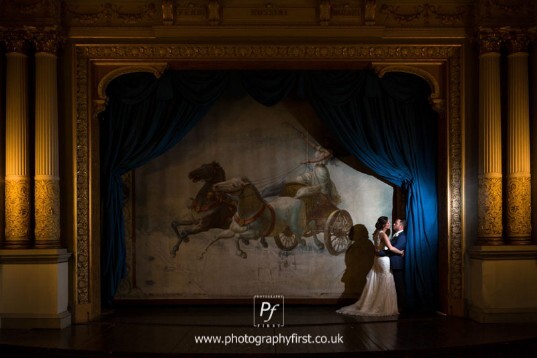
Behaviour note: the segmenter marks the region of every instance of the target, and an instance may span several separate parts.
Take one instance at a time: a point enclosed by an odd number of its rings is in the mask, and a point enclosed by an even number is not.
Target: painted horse
[[[171,257],[175,257],[181,243],[189,241],[189,235],[197,234],[212,228],[228,228],[231,222],[233,216],[236,211],[236,204],[225,195],[214,191],[213,185],[226,179],[224,169],[215,161],[202,165],[188,174],[188,178],[195,183],[204,180],[204,184],[188,207],[188,212],[186,216],[180,220],[174,220],[171,224],[172,228],[177,236],[177,241],[170,251]]]
[[[240,247],[240,241],[246,244],[251,240],[261,239],[261,243],[264,247],[268,247],[265,238],[269,236],[274,236],[284,232],[293,234],[300,240],[306,228],[306,209],[302,200],[290,197],[277,197],[268,203],[261,195],[257,189],[248,178],[235,178],[215,184],[213,188],[215,192],[226,194],[237,202],[237,210],[228,229],[224,231],[205,248],[203,255],[212,244],[223,238],[234,238],[236,242],[237,255],[243,258],[248,256]]]

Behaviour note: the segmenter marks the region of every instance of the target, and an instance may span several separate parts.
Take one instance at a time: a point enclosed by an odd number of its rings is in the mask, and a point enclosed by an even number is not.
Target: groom
[[[396,254],[389,250],[380,251],[379,256],[388,256],[390,259],[390,266],[394,279],[397,296],[398,308],[400,312],[405,311],[406,307],[405,280],[404,265],[405,267],[405,260],[402,255]],[[394,234],[392,235],[391,244],[399,250],[405,250],[406,242],[406,235],[404,231],[406,227],[406,220],[402,219],[396,219],[393,223],[393,230]]]

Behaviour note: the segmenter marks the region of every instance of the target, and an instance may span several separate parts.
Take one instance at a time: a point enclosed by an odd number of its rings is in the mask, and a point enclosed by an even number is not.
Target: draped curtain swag
[[[125,274],[125,229],[122,209],[124,198],[121,176],[162,154],[179,142],[206,113],[235,80],[257,101],[267,106],[272,106],[293,93],[305,98],[315,110],[318,116],[348,150],[380,177],[393,185],[404,188],[406,192],[407,245],[405,253],[407,297],[410,308],[419,311],[436,310],[438,229],[437,212],[436,163],[437,116],[427,101],[431,90],[421,78],[403,73],[390,73],[379,79],[373,71],[166,71],[158,80],[150,73],[136,73],[124,75],[114,80],[107,88],[108,104],[101,117],[101,275],[103,304],[111,304],[121,279]]]

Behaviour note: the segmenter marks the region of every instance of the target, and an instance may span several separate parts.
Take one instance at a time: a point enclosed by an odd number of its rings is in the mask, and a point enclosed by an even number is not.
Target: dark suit
[[[406,303],[405,282],[405,275],[404,271],[405,267],[405,258],[402,256],[391,251],[387,249],[387,250],[380,251],[379,256],[388,256],[390,259],[390,268],[394,277],[395,286],[397,294],[398,308],[400,312],[405,310]],[[391,244],[395,247],[400,250],[405,250],[406,244],[406,235],[404,231],[402,231],[396,236],[392,237]]]

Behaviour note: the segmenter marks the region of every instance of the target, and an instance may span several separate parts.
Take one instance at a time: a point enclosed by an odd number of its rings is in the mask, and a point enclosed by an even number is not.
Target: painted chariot
[[[320,248],[326,248],[331,255],[338,255],[346,251],[350,243],[349,233],[353,225],[352,217],[346,210],[342,210],[335,206],[325,194],[321,193],[317,193],[313,195],[300,198],[305,204],[306,208],[307,228],[302,237],[313,237],[316,245]],[[289,228],[274,237],[276,244],[281,250],[288,251],[293,250],[300,243],[305,243],[303,238],[298,238]],[[299,189],[304,188],[305,184],[294,182],[286,183],[279,195],[281,196],[294,197]],[[324,243],[319,240],[318,235],[323,233],[324,239]]]

